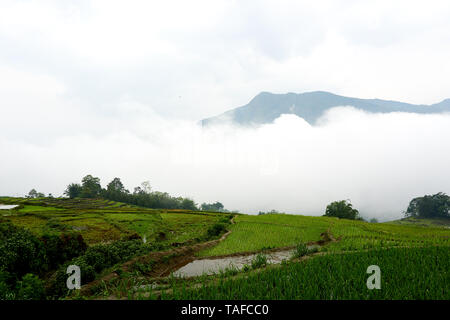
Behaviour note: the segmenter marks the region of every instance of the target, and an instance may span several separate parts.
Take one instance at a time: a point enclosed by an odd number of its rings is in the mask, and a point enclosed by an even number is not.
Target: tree
[[[191,210],[195,211],[198,210],[198,209],[195,203],[192,199],[186,198],[184,198],[181,202],[181,208],[187,210]]]
[[[72,184],[69,184],[64,192],[65,195],[72,199],[80,196],[82,191],[82,187],[80,184],[74,183],[70,183]]]
[[[145,181],[141,183],[141,188],[145,193],[150,194],[152,191],[152,189],[149,181]]]
[[[37,198],[38,193],[37,192],[35,189],[31,189],[28,194],[27,197],[28,198]]]
[[[142,190],[142,188],[138,186],[139,187],[135,187],[133,193],[133,195],[138,195],[145,194],[144,190]]]
[[[107,186],[107,192],[114,193],[121,193],[125,192],[125,189],[123,184],[120,179],[121,178],[114,178]]]
[[[38,192],[34,189],[30,190],[30,191],[26,197],[29,198],[38,198],[45,197],[45,194],[44,194],[40,192]]]
[[[94,177],[91,175],[86,175],[82,180],[82,187],[81,194],[80,196],[84,198],[95,198],[99,196],[102,190],[100,183],[100,179],[98,177]]]
[[[354,209],[351,204],[350,201],[346,200],[342,200],[340,201],[336,201],[331,203],[327,206],[325,215],[323,216],[335,217],[347,219],[357,220],[361,220],[358,210]]]
[[[440,192],[433,195],[426,195],[422,197],[418,197],[413,199],[410,203],[405,214],[406,217],[428,218],[450,218],[450,197],[444,193]]]
[[[106,198],[111,200],[123,202],[123,201],[127,201],[129,195],[129,191],[125,189],[124,185],[123,184],[120,179],[121,178],[114,178],[107,186],[102,195]]]
[[[213,211],[220,212],[224,211],[224,205],[221,203],[217,201],[216,202],[211,204],[203,203],[201,206],[201,210],[204,211]]]

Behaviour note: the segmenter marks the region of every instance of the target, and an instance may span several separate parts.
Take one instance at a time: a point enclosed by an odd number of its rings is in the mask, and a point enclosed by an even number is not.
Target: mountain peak
[[[450,107],[450,99],[444,99],[444,100],[438,103],[433,105],[434,106],[446,107]]]
[[[312,125],[329,109],[339,106],[350,106],[367,112],[378,113],[400,112],[421,113],[429,113],[450,112],[450,99],[443,100],[442,102],[430,106],[410,104],[402,102],[378,99],[364,99],[341,96],[327,91],[315,91],[300,93],[295,93],[275,94],[267,91],[263,91],[258,94],[246,105],[228,111],[224,114],[214,117],[202,120],[201,122],[203,126],[220,122],[224,119],[230,120],[234,123],[243,125],[252,124],[260,124],[271,123],[282,114],[294,114],[302,118]]]

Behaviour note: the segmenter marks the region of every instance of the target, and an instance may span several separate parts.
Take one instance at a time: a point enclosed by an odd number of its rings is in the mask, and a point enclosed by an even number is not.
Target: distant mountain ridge
[[[235,124],[246,125],[271,123],[282,114],[294,114],[302,118],[312,125],[329,109],[338,106],[351,106],[368,112],[377,113],[402,112],[419,113],[424,114],[435,113],[450,112],[450,99],[443,100],[442,102],[430,105],[418,105],[395,101],[376,99],[361,99],[342,96],[327,92],[321,91],[313,91],[315,92],[276,94],[266,92],[262,92],[253,98],[248,104],[228,111],[218,116],[201,120],[201,124],[204,126],[221,123],[228,121]]]

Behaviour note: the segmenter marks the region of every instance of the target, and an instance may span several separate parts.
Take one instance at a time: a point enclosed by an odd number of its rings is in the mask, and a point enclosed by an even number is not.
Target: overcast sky
[[[229,209],[249,210],[278,209],[294,212],[322,212],[326,201],[341,197],[350,197],[379,217],[391,214],[396,217],[411,197],[426,192],[449,191],[450,186],[442,177],[442,172],[450,173],[440,161],[449,159],[448,140],[450,123],[448,117],[398,115],[370,116],[345,108],[334,111],[334,118],[325,117],[321,128],[311,128],[300,119],[282,118],[275,125],[252,131],[226,127],[212,132],[199,132],[195,122],[245,104],[261,91],[279,93],[321,90],[354,97],[391,99],[420,104],[432,104],[450,97],[450,1],[444,1],[157,1],[36,1],[0,0],[0,194],[24,195],[31,188],[60,195],[67,184],[89,173],[100,176],[103,184],[120,175],[129,188],[144,180],[149,180],[156,189],[194,197],[198,202],[222,200]],[[357,150],[362,144],[346,134],[349,119],[356,119],[361,122],[354,128],[371,151],[385,165],[391,177],[400,172],[393,191],[385,181],[365,179],[348,188],[338,185],[345,172],[353,176],[351,161],[336,167],[315,165],[322,156],[330,156],[330,140],[342,138],[343,145]],[[313,177],[304,172],[300,158],[314,166],[314,173],[340,171],[328,188],[317,184],[310,188],[288,179],[294,177],[312,184]],[[408,133],[384,145],[381,137],[364,129],[368,126],[377,132]],[[226,154],[201,165],[195,154],[225,150]],[[373,157],[359,156],[361,169],[374,179]],[[375,205],[387,192],[401,192],[381,209],[375,209]],[[437,143],[422,143],[429,155],[425,158],[412,141],[424,141],[424,135]],[[232,150],[254,150],[253,154],[230,164],[229,157],[240,157]],[[422,171],[414,183],[408,180],[406,168]],[[408,145],[408,158],[391,152]],[[290,153],[287,141],[298,143],[298,152]],[[308,189],[308,196],[300,205],[297,195]],[[253,161],[259,163],[255,172],[244,167]],[[310,134],[310,140],[296,141],[296,135]],[[436,175],[431,178],[423,170],[430,166]],[[379,196],[369,193],[375,190],[382,192]]]

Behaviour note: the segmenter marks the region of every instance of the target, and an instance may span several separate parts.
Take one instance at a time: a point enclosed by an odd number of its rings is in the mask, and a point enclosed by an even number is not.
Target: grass
[[[38,236],[48,233],[58,234],[64,232],[78,231],[89,245],[114,241],[137,233],[140,237],[145,237],[148,242],[161,241],[168,244],[195,242],[205,235],[208,228],[222,218],[225,214],[215,213],[194,212],[183,210],[159,210],[143,208],[129,205],[123,203],[99,199],[74,199],[52,198],[33,199],[15,198],[1,198],[0,202],[7,204],[19,204],[21,209],[8,211],[8,215],[0,217],[4,220],[10,221],[14,224],[28,229]]]
[[[365,252],[323,255],[298,263],[290,263],[258,272],[253,273],[248,276],[235,279],[220,279],[214,283],[193,289],[185,288],[179,283],[174,283],[168,292],[161,295],[161,299],[221,299],[225,300],[242,299],[322,299],[326,300],[343,299],[437,299],[450,300],[450,292],[448,288],[450,277],[450,249],[443,247],[428,247],[424,248],[397,248],[381,249]],[[365,284],[369,276],[366,272],[369,265],[378,265],[381,270],[381,289],[369,290]]]
[[[168,241],[172,243],[178,243],[187,241],[191,239],[199,238],[205,235],[208,228],[216,223],[222,215],[217,215],[191,214],[186,214],[175,212],[171,213],[161,213],[161,217],[164,225],[164,231]]]
[[[267,256],[264,254],[261,253],[257,254],[251,262],[251,266],[253,269],[257,269],[263,267],[267,265]]]
[[[330,218],[312,217],[275,214],[269,214],[260,216],[240,215],[236,216],[235,221],[236,223],[230,226],[232,232],[225,240],[214,247],[201,252],[199,256],[208,256],[223,255],[241,252],[257,251],[265,249],[296,245],[299,241],[308,242],[320,240],[320,234],[328,229],[330,222]]]
[[[450,219],[446,218],[430,219],[416,218],[410,217],[406,218],[389,222],[386,223],[391,224],[405,225],[416,226],[435,227],[450,228]]]
[[[369,223],[362,221],[323,217],[312,217],[296,215],[269,214],[260,216],[240,215],[235,218],[236,224],[231,225],[232,234],[224,241],[215,247],[200,252],[199,256],[208,256],[223,255],[241,252],[255,251],[286,246],[294,246],[300,242],[308,242],[320,240],[320,234],[329,230],[333,236],[340,240],[330,244],[323,249],[335,252],[346,251],[353,251],[391,247],[414,247],[428,245],[439,245],[450,246],[449,229],[430,224],[425,227],[411,224]]]
[[[299,258],[307,254],[308,252],[308,247],[303,243],[301,242],[297,244],[294,250],[293,255],[294,258]]]
[[[79,232],[88,244],[107,243],[137,234],[161,250],[206,241],[208,232],[214,226],[225,223],[231,234],[217,245],[196,253],[200,256],[213,256],[249,252],[260,252],[252,263],[243,270],[229,270],[220,274],[194,280],[167,280],[162,298],[175,299],[449,299],[449,292],[450,232],[447,221],[432,221],[408,218],[388,223],[374,223],[325,217],[315,217],[280,214],[268,214],[257,216],[239,214],[234,217],[234,224],[229,224],[229,214],[180,210],[160,210],[143,208],[101,199],[48,199],[0,198],[0,204],[19,204],[20,208],[8,210],[8,214],[0,217],[0,221],[8,221],[25,228],[39,236],[48,233],[58,234],[70,231]],[[320,249],[320,254],[300,262],[285,262],[278,266],[268,265],[266,257],[261,253],[266,249],[285,247],[294,247],[297,259],[312,252],[306,248],[306,243],[321,240],[325,231],[339,241],[331,241]],[[155,266],[148,264],[135,264],[131,273],[127,273],[112,288],[123,297],[133,297],[128,286],[146,284],[151,280],[141,276]],[[366,288],[366,267],[373,264],[379,265],[382,272],[382,289],[371,291]],[[169,256],[160,261],[168,263]],[[197,288],[190,287],[194,282]],[[151,297],[158,296],[150,292]],[[107,286],[103,290],[108,293]]]
[[[65,209],[60,208],[44,206],[32,205],[24,205],[23,208],[21,208],[17,211],[22,213],[39,212],[57,211],[61,211]]]
[[[343,251],[354,251],[392,247],[419,247],[429,245],[433,245],[450,246],[450,233],[448,229],[431,227],[426,227],[403,225],[380,223],[368,223],[361,221],[338,219],[334,218],[335,222],[331,225],[330,232],[337,238],[341,240],[333,243],[322,249],[336,252]]]

